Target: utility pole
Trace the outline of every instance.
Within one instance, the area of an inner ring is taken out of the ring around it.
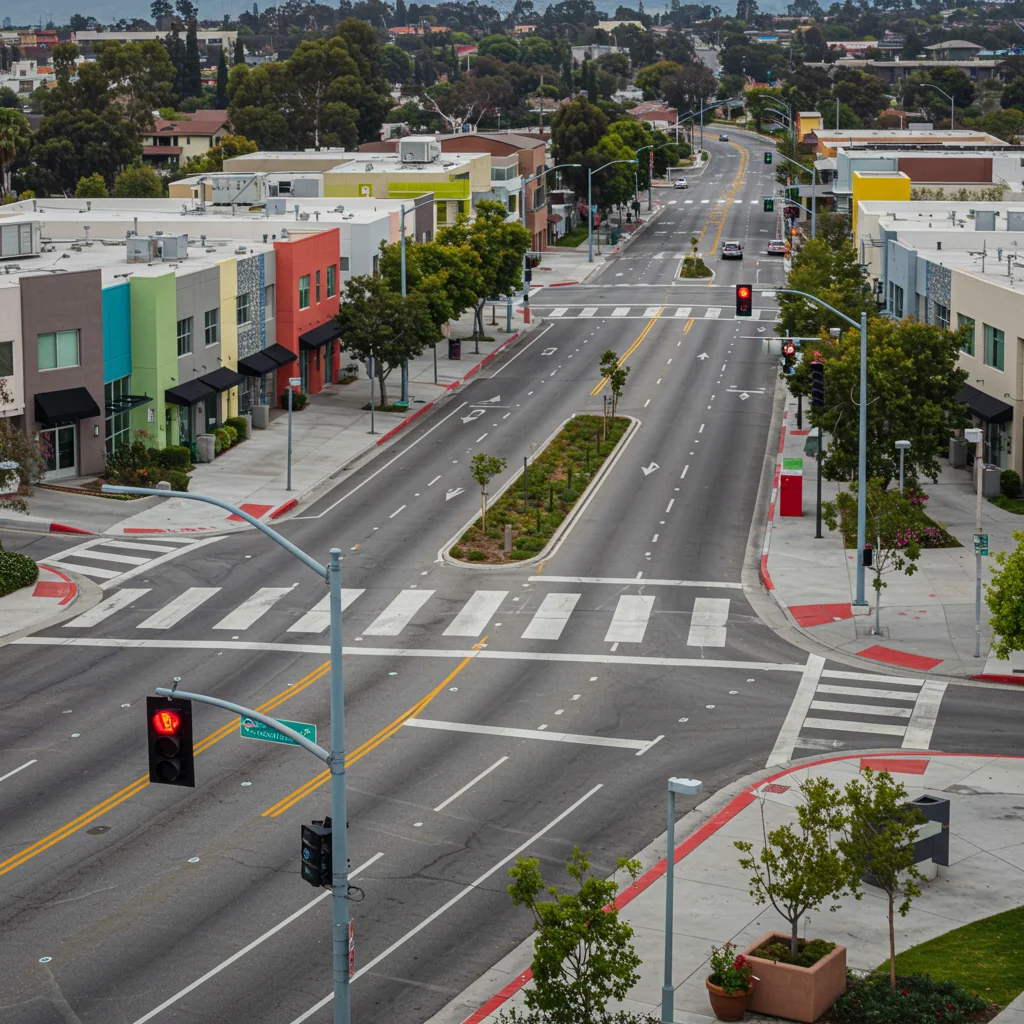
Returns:
[[[966,440],[975,442],[976,491],[976,531],[974,540],[976,567],[975,624],[975,658],[980,658],[981,632],[982,561],[983,542],[982,527],[983,503],[984,432],[982,428],[970,428],[964,431]]]

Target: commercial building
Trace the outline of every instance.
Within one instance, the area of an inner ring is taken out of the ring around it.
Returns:
[[[959,68],[973,81],[980,82],[998,75],[999,60],[873,60],[844,58],[834,63],[814,62],[807,62],[805,67],[821,69],[833,73],[836,69],[849,68],[861,70],[874,75],[891,86],[917,72],[926,72],[938,69]]]
[[[969,129],[935,130],[929,125],[898,129],[830,129],[826,127],[816,128],[800,138],[802,144],[811,146],[818,157],[834,157],[840,147],[889,145],[916,148],[924,146],[933,147],[952,147],[971,146],[1002,147],[1007,145],[1003,140],[982,131]]]
[[[72,41],[77,43],[84,53],[93,53],[97,43],[112,42],[124,43],[163,40],[168,36],[168,31],[120,31],[83,30],[73,33]],[[200,51],[209,55],[210,50],[233,49],[237,36],[237,30],[217,29],[197,29],[196,36]]]
[[[172,120],[157,118],[151,133],[142,134],[143,160],[157,168],[177,168],[193,157],[202,156],[221,141],[229,131],[227,124],[227,112],[220,110],[199,110]]]

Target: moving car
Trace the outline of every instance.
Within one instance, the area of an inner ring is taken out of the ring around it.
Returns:
[[[738,259],[742,260],[743,256],[743,247],[739,242],[731,241],[723,245],[721,256],[722,259]]]
[[[724,133],[719,135],[719,141],[726,142],[730,141],[729,140],[729,135]]]
[[[784,239],[775,239],[769,241],[767,245],[767,254],[772,255],[785,255],[787,244]]]
[[[674,189],[688,189],[688,184],[687,180],[684,176],[683,178],[677,178],[674,183]]]

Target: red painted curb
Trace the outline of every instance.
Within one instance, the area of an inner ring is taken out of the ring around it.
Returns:
[[[49,523],[49,533],[64,533],[73,534],[94,535],[92,531],[54,522]]]
[[[379,446],[389,439],[401,430],[408,424],[424,413],[432,407],[435,402],[432,401],[422,406],[417,410],[381,437],[376,443]]]
[[[140,534],[160,534],[170,532],[160,528],[125,528],[123,533]]]
[[[757,790],[789,774],[822,765],[850,759],[851,755],[845,754],[802,763],[783,769],[748,786],[678,846],[673,851],[673,864],[677,863],[703,843],[755,800]],[[533,973],[528,969],[508,984],[461,1023],[464,1024],[479,1024],[526,985]],[[654,865],[635,882],[619,893],[615,901],[616,908],[620,910],[666,873],[667,856]],[[946,757],[974,757],[1020,759],[1021,755],[994,754],[988,755],[928,751],[924,758],[919,752],[913,754],[896,751],[877,756],[895,759],[907,758],[916,765],[923,759]]]
[[[503,349],[517,338],[521,332],[517,331],[508,338],[471,369],[461,380],[464,382],[477,372],[497,355]]]
[[[982,673],[977,675],[970,676],[969,678],[976,681],[984,681],[1024,685],[1024,676],[1017,675],[991,674]]]
[[[766,590],[774,590],[774,585],[768,569],[768,555],[764,553],[761,557],[760,568],[760,572],[762,583]]]
[[[298,499],[293,497],[271,512],[268,518],[275,519],[297,505]]]
[[[74,599],[77,593],[77,586],[69,576],[59,570],[54,568],[44,562],[41,565],[47,569],[47,571],[61,578],[65,582],[67,589],[66,593],[59,603],[62,607]],[[40,585],[37,581],[36,588]]]
[[[556,287],[573,285],[577,285],[580,283],[577,281],[566,281],[562,282],[552,283],[546,287]]]

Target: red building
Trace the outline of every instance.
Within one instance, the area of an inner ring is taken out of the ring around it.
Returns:
[[[338,264],[340,247],[339,229],[333,228],[309,234],[293,232],[290,238],[275,242],[276,262],[276,341],[298,356],[298,361],[277,371],[277,399],[287,389],[289,376],[302,377],[302,390],[308,394],[317,394],[326,383],[336,379],[340,361],[339,328],[335,318],[339,310],[340,281]]]

